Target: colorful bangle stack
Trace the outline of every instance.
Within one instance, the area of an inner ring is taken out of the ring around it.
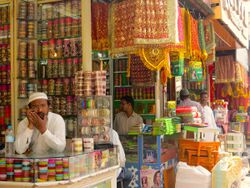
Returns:
[[[14,181],[18,181],[18,182],[22,181],[22,160],[20,159],[15,159],[14,162]]]
[[[32,177],[32,161],[28,159],[24,159],[22,162],[22,181],[25,182],[31,182],[33,178]]]
[[[49,159],[48,162],[48,181],[56,181],[56,177],[55,179],[56,173],[56,166],[55,159]]]
[[[37,181],[40,182],[42,182],[47,181],[48,177],[48,159],[41,159],[43,160],[39,160],[38,165],[38,177]]]
[[[57,158],[56,160],[55,158],[56,166],[56,180],[59,181],[63,180],[64,176],[63,171],[63,163],[62,158]]]
[[[67,158],[63,158],[63,174],[64,180],[68,180],[69,178],[69,160]]]
[[[9,158],[7,159],[6,160],[6,169],[7,181],[13,181],[14,179],[14,159]]]
[[[0,179],[1,181],[5,181],[7,177],[6,174],[6,160],[3,158],[1,158],[0,161]]]

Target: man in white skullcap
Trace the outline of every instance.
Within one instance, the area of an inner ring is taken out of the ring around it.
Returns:
[[[66,145],[65,130],[65,123],[63,119],[60,115],[50,112],[49,111],[49,103],[48,98],[46,94],[41,92],[35,92],[30,95],[28,103],[29,108],[27,112],[27,117],[19,123],[17,130],[15,145],[15,149],[17,153],[22,154],[30,150],[35,153],[39,154],[43,154],[49,152],[60,152],[64,151]]]

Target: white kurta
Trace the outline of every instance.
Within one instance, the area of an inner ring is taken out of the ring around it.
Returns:
[[[42,135],[36,128],[32,129],[28,128],[28,119],[26,118],[19,123],[17,130],[17,132],[15,144],[15,149],[17,153],[21,154],[25,152],[29,148],[35,153],[39,154],[43,154],[49,152],[49,151],[60,152],[64,151],[66,145],[65,130],[65,123],[63,119],[60,115],[50,112],[48,114],[48,121],[46,125],[47,129]]]

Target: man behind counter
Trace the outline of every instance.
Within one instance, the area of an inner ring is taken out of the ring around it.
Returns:
[[[131,126],[141,124],[143,123],[143,120],[141,116],[134,112],[134,101],[132,97],[128,96],[123,96],[120,101],[121,108],[121,112],[116,115],[114,122],[114,128],[118,133],[120,135],[127,135]]]
[[[37,154],[43,154],[49,152],[60,152],[64,151],[66,145],[65,130],[65,123],[63,119],[60,115],[50,112],[49,111],[49,103],[48,98],[46,94],[41,92],[35,92],[30,95],[28,103],[29,108],[27,111],[27,117],[19,123],[17,130],[17,134],[15,144],[15,149],[18,154],[22,154],[30,150]]]

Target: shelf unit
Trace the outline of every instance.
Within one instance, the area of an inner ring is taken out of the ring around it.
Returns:
[[[8,124],[11,124],[13,116],[12,118],[11,113],[11,109],[14,109],[13,105],[11,102],[13,98],[13,85],[12,81],[13,77],[13,58],[11,54],[11,52],[13,49],[13,19],[10,15],[13,10],[13,2],[10,0],[0,1],[0,58],[0,112],[0,143],[4,143],[5,141],[5,131],[7,127]]]
[[[15,119],[14,124],[16,125],[25,115],[27,99],[32,92],[37,91],[37,39],[36,31],[37,23],[36,7],[37,5],[35,0],[28,1],[24,0],[14,0],[15,8],[15,12],[14,17],[15,23],[14,28],[18,28],[14,30],[14,39],[16,43],[14,51],[14,63],[15,79],[14,83],[16,96],[15,97],[15,110],[14,115]]]
[[[127,77],[128,57],[121,57],[117,58],[113,58],[113,83],[114,108],[114,112],[115,114],[119,112],[120,103],[120,99],[122,96],[129,95],[133,97],[134,99],[135,104],[134,108],[135,112],[141,115],[145,123],[152,123],[152,122],[155,118],[155,88],[154,83],[148,83],[142,84],[134,82],[134,81]]]
[[[164,176],[164,172],[176,165],[177,161],[177,147],[176,138],[180,135],[164,136],[155,136],[141,135],[139,136],[129,135],[126,136],[120,136],[121,142],[124,147],[126,158],[126,168],[130,170],[135,178],[133,178],[128,187],[134,187],[131,185],[138,185],[135,187],[141,187],[141,178],[146,175],[150,180],[154,175],[154,173],[159,170],[161,177],[161,186],[162,188],[165,181],[168,177]]]
[[[81,69],[82,56],[81,35],[81,0],[65,1],[59,0],[61,1],[42,3],[44,2],[38,4],[38,27],[37,31],[38,37],[38,69],[40,73],[38,79],[40,83],[38,90],[47,93],[51,104],[52,111],[61,115],[62,115],[66,123],[67,137],[72,137],[74,133],[71,127],[75,127],[77,123],[77,102],[76,97],[74,94],[74,86],[75,82],[74,78],[74,74]]]
[[[112,87],[113,83],[112,66],[112,61],[111,57],[108,57],[107,51],[93,51],[92,54],[92,69],[93,71],[97,71],[101,70],[106,71],[106,95],[111,95],[112,92],[113,94],[113,89]]]
[[[14,18],[15,22],[14,28],[18,28],[14,34],[17,44],[14,51],[15,67],[15,93],[19,93],[13,101],[16,101],[14,115],[14,121],[16,126],[25,116],[25,112],[27,108],[27,100],[31,92],[36,91],[41,91],[47,93],[49,98],[51,111],[62,115],[66,124],[67,136],[71,134],[68,128],[77,124],[77,104],[74,92],[74,73],[82,68],[82,42],[81,38],[82,30],[82,0],[30,0],[15,0],[14,3],[16,6]],[[33,53],[34,57],[28,57],[28,50],[22,47],[22,43],[34,42]],[[29,3],[34,3],[34,16],[29,17]],[[34,36],[29,35],[30,29],[29,22],[33,23]],[[29,61],[33,61],[34,67],[33,71],[30,70]],[[32,78],[28,75],[32,72]],[[22,3],[27,5],[22,7]],[[26,89],[26,93],[21,93]]]

